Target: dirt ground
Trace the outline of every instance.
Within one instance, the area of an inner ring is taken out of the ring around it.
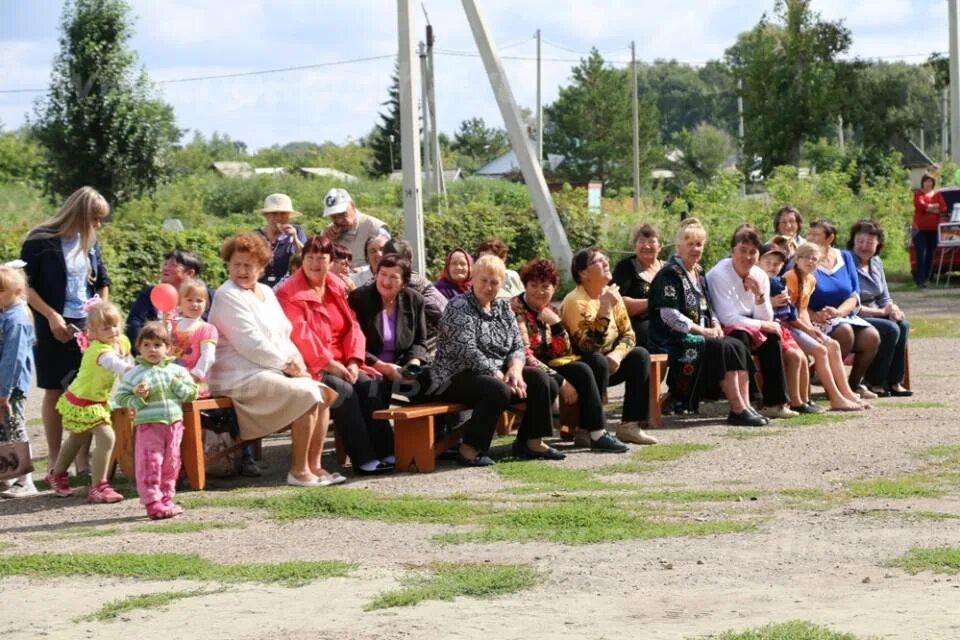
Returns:
[[[745,533],[566,546],[552,543],[437,544],[431,536],[463,527],[338,519],[274,522],[263,510],[190,508],[181,521],[244,521],[248,527],[156,536],[132,531],[148,522],[135,498],[116,505],[86,505],[80,498],[58,499],[47,493],[32,499],[0,501],[0,555],[75,551],[194,552],[216,561],[348,560],[359,565],[348,577],[317,581],[299,588],[256,584],[230,585],[226,592],[178,601],[162,608],[132,611],[111,622],[73,622],[109,600],[136,594],[197,588],[196,582],[147,583],[129,579],[0,577],[0,626],[5,640],[46,637],[111,639],[191,637],[234,640],[415,638],[453,636],[461,638],[690,638],[773,622],[803,619],[864,637],[923,639],[960,637],[960,575],[910,574],[884,565],[914,546],[960,545],[960,519],[930,520],[869,515],[880,508],[903,514],[927,511],[960,515],[960,495],[954,487],[941,498],[854,498],[835,504],[807,505],[771,494],[781,489],[837,489],[859,479],[887,478],[918,470],[930,461],[918,455],[933,445],[960,443],[956,387],[958,339],[926,338],[910,342],[914,398],[882,400],[878,406],[847,421],[785,429],[769,437],[731,438],[719,417],[725,406],[707,406],[708,417],[672,419],[656,435],[664,442],[702,442],[716,448],[651,466],[643,472],[614,477],[643,489],[706,489],[742,491],[743,502],[685,504],[692,520],[709,520],[741,513],[762,518],[756,530]],[[375,595],[395,587],[409,565],[437,560],[529,563],[545,576],[533,589],[491,600],[459,599],[370,612],[363,609]],[[512,485],[490,470],[460,469],[446,463],[435,473],[351,481],[346,487],[365,487],[381,493],[447,496],[458,493],[495,494]],[[895,294],[910,316],[959,317],[960,297],[955,292]],[[265,446],[264,476],[254,485],[267,493],[282,482],[289,440],[276,436]],[[617,462],[610,457],[575,451],[560,466],[589,469]],[[120,526],[121,533],[102,537],[57,536],[58,531],[77,526]],[[250,481],[222,481],[206,494],[222,495],[224,488],[247,487]],[[39,416],[34,393],[30,417]],[[34,443],[43,443],[36,426]]]

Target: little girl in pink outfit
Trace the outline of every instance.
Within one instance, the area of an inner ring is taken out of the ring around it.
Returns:
[[[187,369],[199,386],[198,397],[203,398],[210,396],[206,381],[207,374],[215,360],[215,352],[219,336],[216,327],[202,319],[202,315],[209,303],[208,290],[202,280],[188,279],[181,284],[179,292],[180,317],[171,323],[172,354],[176,363]]]

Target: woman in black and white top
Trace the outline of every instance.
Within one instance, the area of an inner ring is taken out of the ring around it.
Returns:
[[[464,437],[458,453],[458,463],[467,466],[488,466],[494,464],[487,454],[499,417],[512,403],[526,402],[526,409],[512,451],[517,457],[562,460],[566,455],[545,444],[541,439],[552,434],[552,407],[555,397],[549,376],[539,368],[525,366],[525,351],[516,320],[508,300],[496,297],[503,283],[505,265],[497,256],[485,255],[474,264],[471,290],[449,301],[442,316],[431,392],[447,401],[470,405],[473,416],[466,422]]]

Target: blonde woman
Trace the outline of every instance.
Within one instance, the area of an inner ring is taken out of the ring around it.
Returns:
[[[44,390],[41,411],[50,460],[56,460],[61,447],[62,421],[55,404],[78,371],[82,355],[73,335],[85,328],[87,313],[85,305],[95,294],[107,302],[110,283],[97,239],[97,230],[110,213],[110,208],[105,198],[93,188],[85,186],[71,194],[55,217],[29,230],[23,243],[20,257],[26,264],[25,269],[28,280],[27,300],[35,315],[37,340],[34,350],[37,373],[37,386]],[[78,459],[78,468],[87,468],[86,458]]]

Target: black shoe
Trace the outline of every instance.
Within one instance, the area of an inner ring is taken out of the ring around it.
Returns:
[[[523,443],[518,440],[513,443],[512,449],[514,457],[525,459],[563,460],[567,455],[549,446],[546,450],[540,451],[535,451],[531,450]]]
[[[755,409],[752,405],[748,405],[745,411],[751,415],[763,421],[763,425],[768,425],[771,419],[763,415]]]
[[[889,395],[895,397],[909,397],[913,395],[912,390],[906,389],[902,389],[898,390],[892,388],[888,390]]]
[[[746,409],[739,413],[735,413],[732,411],[728,414],[727,423],[733,426],[749,426],[753,427],[766,426],[769,422],[765,417],[757,415]]]
[[[823,413],[825,410],[811,402],[800,405],[790,407],[791,410],[801,414],[816,414]]]
[[[456,459],[461,466],[474,467],[482,467],[491,466],[495,464],[493,460],[487,456],[479,453],[472,459],[467,458],[458,452]]]
[[[591,451],[619,453],[623,453],[628,451],[629,447],[623,443],[610,433],[605,431],[601,437],[595,440],[591,440],[590,447]]]
[[[892,392],[888,389],[878,386],[871,386],[867,388],[879,398],[884,397],[890,397]]]

